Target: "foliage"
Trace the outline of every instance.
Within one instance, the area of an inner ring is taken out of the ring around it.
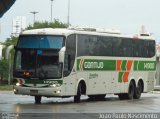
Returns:
[[[5,45],[7,46],[12,45],[16,45],[18,40],[18,37],[11,36],[10,38],[7,38],[4,44]]]
[[[28,30],[33,29],[46,28],[67,28],[67,24],[63,23],[58,20],[53,21],[55,22],[46,22],[48,21],[42,22],[35,22],[32,27],[32,25],[29,25],[26,29]]]
[[[3,59],[1,60],[0,61],[0,80],[7,79],[8,74],[9,70],[9,65],[7,60]]]
[[[9,91],[13,90],[13,86],[11,85],[7,86],[7,85],[3,86],[0,86],[0,91]]]

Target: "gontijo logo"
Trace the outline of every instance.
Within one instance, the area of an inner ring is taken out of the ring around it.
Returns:
[[[84,64],[84,68],[88,69],[86,68],[91,69],[89,68],[98,69],[102,69],[104,67],[104,63],[102,62],[85,62]]]
[[[78,67],[80,71],[81,71],[85,70],[83,69],[88,70],[86,69],[97,70],[95,69],[99,70],[97,69],[103,69],[104,67],[104,62],[102,61],[97,61],[99,60],[93,61],[90,60],[90,61],[85,60],[84,62],[84,59],[80,59],[79,66],[80,67]]]

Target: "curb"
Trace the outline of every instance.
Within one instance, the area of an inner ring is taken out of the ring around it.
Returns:
[[[160,86],[155,86],[154,89],[154,91],[160,91]]]

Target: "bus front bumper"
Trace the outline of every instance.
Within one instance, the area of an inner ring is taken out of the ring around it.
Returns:
[[[14,93],[16,94],[25,95],[38,96],[53,97],[61,97],[62,96],[62,92],[61,87],[44,87],[46,88],[42,87],[44,88],[30,87],[26,87],[18,86],[14,86]]]

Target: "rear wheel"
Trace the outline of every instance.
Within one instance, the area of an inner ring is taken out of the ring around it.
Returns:
[[[77,90],[77,94],[78,95],[74,96],[74,101],[75,103],[79,103],[80,102],[81,92],[81,82],[78,86]]]
[[[142,86],[141,82],[138,82],[138,84],[136,88],[135,87],[134,97],[135,99],[139,99],[141,96],[142,90]]]
[[[41,96],[35,96],[35,104],[40,104],[41,102]]]

